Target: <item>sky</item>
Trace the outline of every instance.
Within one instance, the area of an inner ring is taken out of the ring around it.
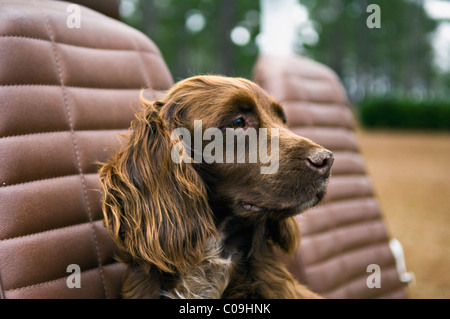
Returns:
[[[437,29],[432,37],[432,43],[434,48],[435,54],[435,62],[437,69],[443,72],[450,72],[450,1],[436,0],[426,0],[424,4],[427,14],[431,17],[440,21],[441,21]]]

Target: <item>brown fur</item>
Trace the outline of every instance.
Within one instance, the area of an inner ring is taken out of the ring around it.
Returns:
[[[100,171],[105,223],[112,237],[123,252],[122,261],[129,264],[123,287],[123,297],[130,298],[307,298],[318,296],[296,282],[273,251],[275,246],[290,254],[299,243],[300,234],[294,215],[317,203],[324,195],[332,161],[331,153],[309,140],[293,134],[286,126],[282,107],[255,84],[245,79],[214,76],[198,76],[180,82],[171,89],[163,100],[151,103],[141,98],[144,110],[131,125],[132,131],[125,145]],[[176,142],[171,140],[171,131],[179,127],[187,128],[194,137],[194,120],[202,120],[203,128],[216,127],[224,130],[238,117],[244,118],[246,127],[279,129],[279,170],[274,174],[260,174],[261,163],[173,163],[170,152]],[[320,161],[326,156],[320,171],[311,166],[311,160]],[[245,203],[256,205],[261,211],[249,210]]]

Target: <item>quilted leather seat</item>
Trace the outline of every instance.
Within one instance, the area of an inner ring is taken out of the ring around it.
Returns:
[[[111,155],[120,143],[118,133],[126,133],[138,104],[138,94],[141,88],[149,88],[149,98],[157,98],[174,83],[158,49],[146,36],[118,21],[81,6],[80,28],[67,28],[67,2],[41,0],[27,1],[0,0],[0,295],[5,298],[114,298],[119,296],[121,277],[125,267],[114,260],[114,245],[103,225],[98,187],[97,164]],[[73,263],[81,269],[81,288],[68,288],[67,281]]]
[[[293,260],[288,260],[291,272],[312,289],[327,298],[402,298],[406,296],[404,285],[399,279],[394,256],[389,247],[390,238],[362,157],[354,130],[355,122],[345,93],[337,77],[329,68],[304,57],[279,57],[261,55],[254,68],[254,80],[284,105],[289,126],[294,133],[307,137],[333,151],[335,158],[328,193],[323,203],[298,217],[302,233],[301,249]],[[368,288],[367,281],[372,272],[368,272],[367,267],[372,264],[380,266],[381,288]]]
[[[115,262],[113,257],[115,248],[103,226],[98,187],[97,164],[111,155],[120,143],[119,133],[126,133],[138,105],[137,98],[140,88],[148,88],[148,99],[157,99],[174,83],[157,47],[143,34],[97,12],[81,7],[81,27],[69,29],[67,25],[69,3],[43,0],[24,1],[0,0],[0,298],[118,298],[124,266]],[[343,90],[334,74],[327,68],[304,58],[280,59],[261,56],[255,69],[255,79],[285,105],[290,126],[296,133],[309,137],[334,151],[336,158],[329,193],[323,205],[299,217],[303,237],[301,253],[289,262],[291,271],[302,281],[326,297],[358,298],[367,297],[404,297],[404,290],[395,271],[395,263],[388,246],[389,237],[370,184],[353,130],[354,122]],[[366,285],[366,266],[372,263],[379,264],[382,272],[381,289],[368,289]],[[76,264],[81,268],[81,288],[68,288],[68,266]],[[96,11],[104,4],[108,15],[117,18],[117,10],[112,10],[110,0],[94,1]]]

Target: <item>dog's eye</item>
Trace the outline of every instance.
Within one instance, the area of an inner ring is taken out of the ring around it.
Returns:
[[[246,122],[244,118],[242,117],[235,119],[232,123],[231,121],[230,127],[235,129],[240,128],[244,128],[246,126]]]

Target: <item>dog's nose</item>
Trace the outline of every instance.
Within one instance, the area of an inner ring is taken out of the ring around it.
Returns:
[[[324,149],[318,149],[310,154],[307,158],[306,160],[306,164],[313,170],[324,176],[328,176],[330,172],[331,168],[332,165],[334,161],[334,157],[332,152],[328,150]]]

